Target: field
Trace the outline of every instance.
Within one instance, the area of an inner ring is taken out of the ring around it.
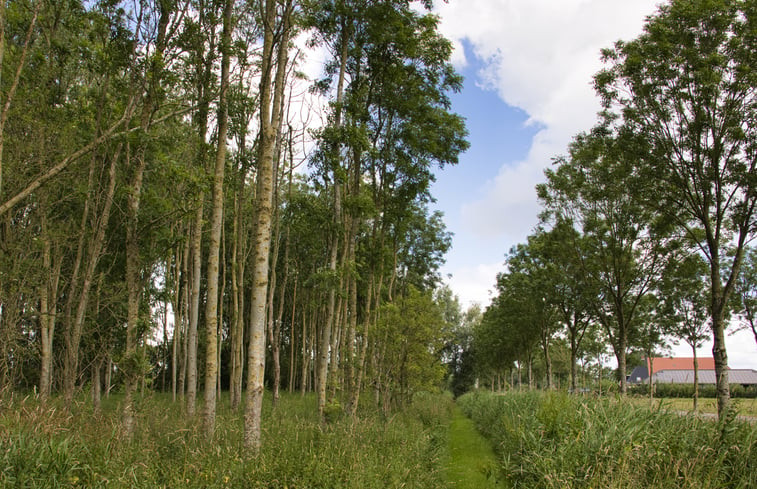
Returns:
[[[682,488],[701,489],[757,487],[757,426],[729,419],[723,423],[656,410],[620,399],[576,397],[556,392],[515,392],[499,396],[486,393],[467,394],[459,399],[458,404],[497,449],[504,479],[513,487],[542,488]]]
[[[420,395],[404,410],[389,417],[373,411],[354,421],[344,416],[323,427],[318,421],[314,397],[285,396],[275,411],[267,402],[264,413],[263,450],[256,459],[242,451],[242,418],[222,403],[217,420],[217,436],[211,443],[204,441],[198,422],[186,419],[180,408],[162,395],[151,395],[140,401],[137,433],[132,441],[121,439],[118,428],[118,398],[112,397],[99,414],[93,414],[87,402],[75,407],[70,415],[59,406],[43,408],[31,399],[4,400],[0,414],[0,487],[27,488],[52,487],[165,488],[377,488],[428,488],[445,486],[446,431],[452,412],[452,397]]]
[[[667,398],[661,399],[655,398],[653,406],[655,409],[660,408],[666,410],[682,412],[688,412],[693,410],[693,400],[682,398]],[[731,399],[732,405],[739,415],[753,417],[757,417],[757,399]],[[701,413],[706,413],[717,414],[717,409],[716,398],[700,398],[698,401],[698,411]],[[649,399],[644,397],[628,397],[634,404],[643,407],[649,407]]]

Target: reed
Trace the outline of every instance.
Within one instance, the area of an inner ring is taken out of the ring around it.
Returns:
[[[636,405],[622,398],[596,398],[571,396],[565,393],[536,391],[497,395],[486,393],[472,393],[462,397],[457,401],[465,413],[473,419],[479,430],[496,446],[504,477],[513,487],[546,488],[744,488],[757,487],[757,428],[753,424],[736,421],[734,412],[721,422],[689,417]]]

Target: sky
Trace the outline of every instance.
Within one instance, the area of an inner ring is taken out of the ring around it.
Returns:
[[[600,50],[620,39],[629,40],[641,33],[645,18],[656,12],[659,0],[450,0],[435,2],[435,13],[440,16],[440,31],[454,44],[453,64],[465,78],[462,92],[452,95],[452,109],[466,118],[471,148],[461,156],[459,164],[439,172],[432,193],[437,200],[435,208],[444,212],[447,229],[455,235],[442,272],[465,308],[475,302],[485,306],[489,304],[497,273],[504,269],[504,256],[512,246],[525,240],[537,223],[538,206],[534,186],[544,180],[543,171],[555,157],[565,154],[572,137],[594,126],[600,103],[592,88],[592,76],[601,69]],[[726,338],[730,368],[757,368],[757,345],[750,333],[743,332]],[[672,353],[679,356],[692,356],[686,344],[673,348]],[[712,355],[710,342],[698,351],[698,355]]]

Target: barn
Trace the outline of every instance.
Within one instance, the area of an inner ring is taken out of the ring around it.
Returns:
[[[628,378],[628,382],[634,384],[648,383],[649,372],[652,371],[652,379],[653,383],[694,384],[694,359],[690,357],[676,357],[672,358],[660,357],[653,357],[651,362],[646,358],[643,364],[634,368]],[[729,384],[740,384],[745,387],[757,385],[757,370],[751,369],[728,369]],[[716,384],[714,359],[710,357],[697,358],[699,384]]]

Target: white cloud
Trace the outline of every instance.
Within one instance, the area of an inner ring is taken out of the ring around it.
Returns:
[[[512,243],[518,242],[531,231],[536,221],[535,217],[538,212],[538,207],[534,193],[534,185],[542,178],[541,167],[522,163],[514,167],[503,166],[494,180],[487,183],[483,190],[483,198],[464,204],[461,210],[462,221],[468,229],[481,238],[489,240],[494,240],[502,235]]]
[[[460,41],[464,39],[470,43],[476,56],[488,62],[487,67],[480,75],[484,85],[496,91],[506,103],[524,110],[529,115],[529,122],[543,127],[536,137],[526,160],[510,166],[503,166],[496,178],[485,186],[483,197],[464,206],[463,214],[476,217],[469,220],[474,230],[485,236],[494,233],[514,233],[514,241],[524,237],[536,222],[537,205],[533,186],[543,179],[542,172],[554,156],[563,154],[572,136],[592,126],[599,106],[591,85],[592,75],[600,69],[599,51],[617,39],[634,37],[640,32],[644,17],[655,10],[656,0],[594,0],[470,0],[440,4],[437,9],[442,21],[440,28],[442,33],[454,40],[458,48],[456,60],[461,63]]]
[[[492,295],[495,284],[494,277],[503,269],[503,260],[495,263],[480,264],[473,266],[459,267],[453,271],[443,268],[442,273],[449,273],[453,275],[445,280],[460,300],[462,307],[466,309],[475,303],[478,303],[484,307],[489,304],[489,299]]]
[[[477,57],[489,62],[489,66],[482,75],[485,82],[496,90],[508,104],[522,108],[541,123],[549,123],[553,117],[559,118],[566,112],[558,106],[568,98],[592,99],[593,95],[589,85],[591,76],[600,67],[599,50],[610,45],[617,39],[633,37],[639,33],[644,17],[655,10],[656,0],[532,0],[470,0],[438,4],[437,11],[442,20],[440,27],[442,33],[455,41],[459,50],[461,40],[468,39]]]
[[[599,104],[591,85],[593,75],[601,68],[600,51],[618,39],[631,39],[640,33],[645,17],[656,11],[657,0],[453,0],[448,3],[439,3],[435,9],[441,18],[440,31],[453,41],[456,50],[453,60],[459,68],[467,64],[461,42],[466,41],[472,48],[474,55],[486,62],[486,67],[479,75],[481,85],[496,92],[506,103],[528,113],[528,123],[541,128],[534,138],[527,157],[520,162],[503,161],[496,177],[484,184],[475,198],[463,204],[461,215],[469,233],[489,242],[505,239],[504,250],[524,240],[537,222],[538,206],[534,186],[543,180],[543,171],[554,157],[564,154],[572,137],[582,131],[590,129],[596,119]],[[484,281],[493,285],[495,271]],[[487,301],[487,296],[481,296],[480,301]],[[461,296],[466,292],[455,290]]]

